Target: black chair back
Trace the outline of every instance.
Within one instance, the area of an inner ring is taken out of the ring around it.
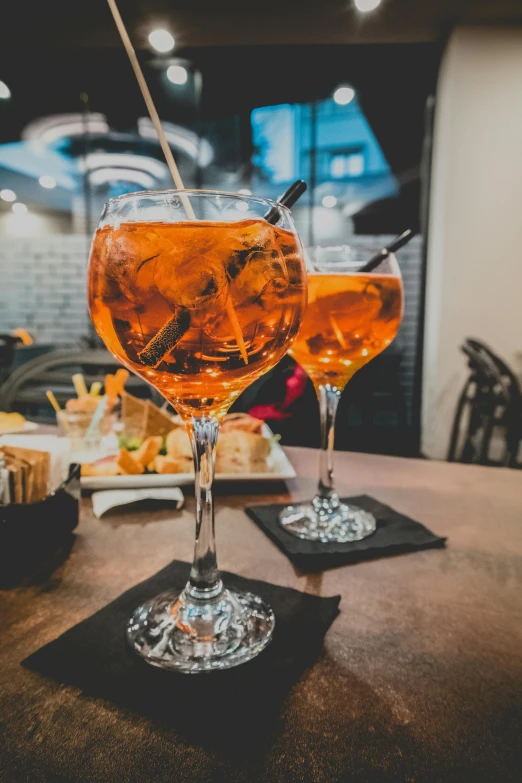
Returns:
[[[470,374],[464,386],[458,402],[451,434],[447,460],[487,465],[500,465],[517,467],[517,458],[522,432],[522,397],[517,379],[509,367],[482,342],[474,339],[467,339],[461,349],[468,359]],[[491,448],[494,435],[502,450],[500,458],[495,460],[491,458]]]

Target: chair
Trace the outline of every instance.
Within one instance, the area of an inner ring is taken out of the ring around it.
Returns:
[[[27,362],[13,372],[0,389],[0,410],[9,411],[15,410],[41,422],[55,423],[55,416],[46,396],[46,390],[52,389],[59,403],[64,406],[67,400],[76,395],[72,381],[72,374],[79,372],[83,373],[88,387],[95,381],[103,382],[106,374],[114,371],[121,365],[105,350],[75,350],[57,350],[36,358]],[[131,375],[126,384],[127,390],[136,396],[161,400],[160,394],[142,379]]]
[[[8,377],[13,363],[16,346],[22,342],[20,338],[9,334],[2,333],[0,336],[0,384]]]
[[[471,371],[459,399],[453,424],[448,453],[448,460],[487,465],[522,467],[518,462],[518,454],[522,436],[522,395],[516,378],[508,366],[486,346],[478,340],[468,339],[461,348],[468,358],[468,365]],[[494,442],[500,445],[502,453],[499,459],[491,459],[491,448]]]
[[[486,355],[498,370],[503,388],[509,399],[509,403],[502,422],[505,432],[506,449],[504,458],[505,464],[511,467],[520,467],[518,457],[522,440],[522,392],[519,381],[509,366],[484,343],[476,339],[468,338],[467,343],[470,347]]]

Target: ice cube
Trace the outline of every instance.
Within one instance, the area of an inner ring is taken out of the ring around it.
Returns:
[[[220,259],[208,253],[204,255],[194,253],[190,255],[174,250],[159,257],[155,265],[154,282],[158,290],[174,308],[184,307],[191,311],[194,316],[204,316],[210,310],[222,309],[225,305],[228,292],[228,285],[223,265]]]
[[[274,246],[274,233],[271,225],[256,221],[253,223],[248,223],[239,227],[232,233],[227,236],[226,245],[222,247],[223,255],[229,259],[226,265],[226,269],[228,277],[233,280],[241,271],[244,267],[248,256],[253,252],[259,252],[266,251]]]
[[[288,275],[285,260],[276,247],[273,246],[261,251],[252,251],[245,258],[243,267],[238,272],[232,282],[231,289],[235,302],[241,304],[256,301],[264,296],[268,297],[272,294],[277,294],[285,291],[288,286]]]
[[[125,296],[134,303],[139,303],[154,294],[154,264],[159,254],[154,251],[154,245],[143,241],[145,237],[126,229],[126,232],[108,242],[106,254],[106,273],[108,280],[117,285]]]

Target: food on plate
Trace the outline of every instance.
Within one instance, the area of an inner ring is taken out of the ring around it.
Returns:
[[[216,454],[216,473],[268,472],[267,461],[271,447],[271,441],[260,433],[264,422],[244,413],[225,415],[217,443]],[[189,437],[184,427],[178,427],[167,435],[166,444],[167,455],[180,462],[181,466],[185,463],[184,468],[179,472],[192,472],[192,452]]]
[[[24,428],[26,420],[22,414],[15,412],[8,413],[4,412],[0,412],[0,431],[5,432],[13,432]]]
[[[145,437],[155,435],[165,436],[173,429],[173,420],[171,415],[157,406],[148,399],[146,403]]]
[[[232,413],[225,416],[221,424],[220,429],[221,434],[227,433],[233,431],[242,431],[261,434],[262,429],[264,422],[261,420],[244,413]]]
[[[167,455],[177,467],[171,472],[180,473],[193,473],[193,461],[192,450],[189,437],[183,425],[177,427],[168,434],[166,440],[166,449]],[[165,465],[162,472],[166,472]]]
[[[129,438],[142,438],[145,430],[146,416],[146,406],[145,401],[124,392],[122,396],[121,419],[125,435]]]
[[[142,475],[144,472],[162,474],[180,474],[193,473],[192,450],[189,437],[179,417],[169,417],[170,428],[166,436],[161,434],[151,435],[142,439],[125,433],[120,439],[120,451],[116,457],[106,458],[90,465],[82,467],[82,476]],[[216,473],[265,473],[270,471],[268,460],[271,450],[272,438],[265,437],[262,433],[263,422],[246,414],[231,414],[224,417],[222,429],[218,438],[216,452]],[[145,414],[147,405],[143,403]]]
[[[145,467],[155,460],[162,446],[163,440],[162,435],[151,436],[146,439],[136,451],[132,454],[133,458],[143,465]]]
[[[176,459],[186,459],[192,461],[192,450],[188,434],[183,426],[180,426],[173,430],[167,435],[166,442],[166,451],[169,456]]]
[[[149,467],[150,471],[160,474],[172,474],[189,473],[193,472],[193,463],[186,460],[175,459],[169,456],[158,455]]]
[[[144,472],[145,466],[135,459],[130,452],[123,448],[121,448],[117,457],[116,462],[122,474],[140,475]]]
[[[122,396],[122,407],[121,416],[124,434],[128,437],[137,437],[142,439],[152,436],[165,436],[171,431],[174,425],[173,418],[170,414],[157,406],[149,400],[142,400],[124,392]]]
[[[113,457],[107,459],[107,458],[91,464],[83,464],[81,467],[81,477],[100,477],[121,475],[121,471],[118,464],[116,462]]]
[[[216,473],[260,473],[267,472],[267,460],[271,447],[270,440],[259,434],[242,430],[232,430],[219,435],[216,453]]]

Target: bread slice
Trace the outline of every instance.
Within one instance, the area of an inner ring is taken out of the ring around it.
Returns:
[[[235,430],[220,434],[217,445],[215,473],[224,473],[268,472],[267,460],[271,447],[270,440],[256,433]]]
[[[157,455],[155,459],[153,465],[148,467],[149,469],[153,468],[157,474],[168,474],[191,473],[193,472],[193,462],[185,459],[174,459],[168,456]]]
[[[225,415],[221,424],[220,431],[222,433],[227,433],[236,430],[261,434],[261,432],[264,422],[261,420],[244,413],[233,413]]]
[[[121,471],[117,463],[113,461],[106,460],[97,464],[82,464],[81,469],[81,477],[117,476]]]
[[[121,413],[121,417],[123,424],[123,431],[127,437],[144,437],[147,415],[147,411],[145,401],[141,400],[123,391],[121,395],[122,402]]]
[[[177,428],[168,433],[166,440],[166,448],[168,456],[175,459],[185,459],[192,460],[192,450],[189,437],[184,427],[177,427]]]
[[[171,415],[157,406],[149,400],[147,400],[146,405],[145,436],[165,436],[172,430],[173,424]]]

